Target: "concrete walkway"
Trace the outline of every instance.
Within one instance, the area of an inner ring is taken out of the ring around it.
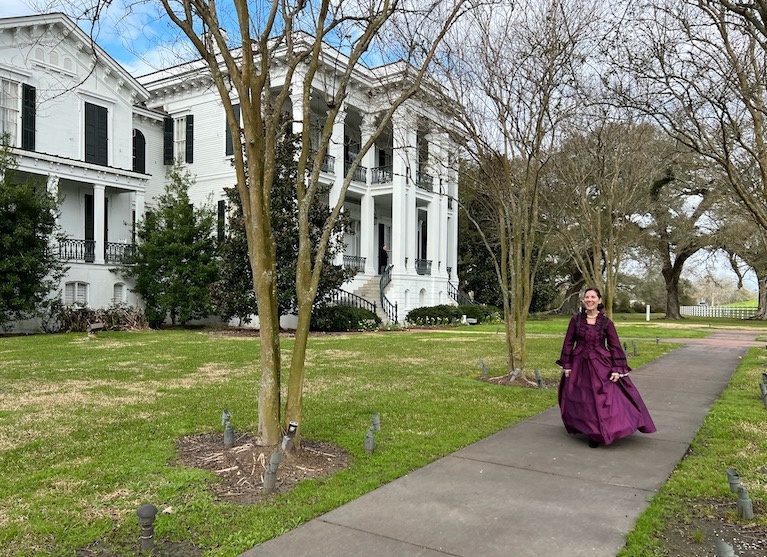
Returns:
[[[455,556],[478,557],[554,557],[567,556],[614,557],[622,547],[637,518],[685,454],[705,416],[726,385],[749,346],[764,346],[754,341],[755,331],[718,332],[705,339],[677,339],[687,344],[631,373],[659,430],[650,436],[637,433],[608,447],[589,448],[584,437],[566,435],[556,407],[462,449],[363,496],[288,533],[245,552],[242,556],[425,557]]]

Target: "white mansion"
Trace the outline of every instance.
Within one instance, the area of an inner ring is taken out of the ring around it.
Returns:
[[[58,223],[66,239],[58,243],[58,255],[70,267],[60,287],[64,302],[100,307],[122,302],[134,305],[142,303],[131,291],[131,282],[112,272],[133,244],[135,224],[163,190],[167,166],[180,159],[196,180],[190,192],[193,203],[218,203],[220,235],[224,234],[226,208],[224,190],[236,181],[231,164],[232,145],[221,102],[207,72],[190,63],[140,77],[132,76],[62,13],[0,19],[0,132],[9,133],[20,177],[42,179],[60,200]],[[388,130],[381,135],[354,174],[343,208],[352,221],[341,263],[359,272],[343,290],[356,294],[381,307],[381,291],[397,309],[399,321],[414,307],[452,303],[450,280],[457,284],[457,174],[451,167],[451,143],[434,123],[445,118],[433,107],[412,99],[399,108]],[[343,111],[337,118],[321,177],[335,192],[341,186],[351,161],[371,134],[376,114],[369,112],[368,92],[385,73],[392,80],[392,65],[376,68],[357,67]],[[320,129],[328,109],[320,83],[311,101],[312,129]],[[300,89],[288,108],[299,121],[302,113]],[[388,246],[386,281],[381,280],[383,246]]]

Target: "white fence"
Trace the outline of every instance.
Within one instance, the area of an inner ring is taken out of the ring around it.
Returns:
[[[680,311],[681,315],[705,317],[720,317],[738,319],[747,319],[752,317],[758,313],[758,306],[742,307],[710,306],[700,305],[695,306],[681,306]]]

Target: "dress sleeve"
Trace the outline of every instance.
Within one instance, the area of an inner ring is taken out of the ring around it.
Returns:
[[[573,349],[576,340],[575,335],[575,320],[579,318],[577,314],[571,318],[565,337],[560,357],[555,363],[559,365],[564,369],[571,369]]]
[[[607,347],[610,352],[611,358],[611,373],[616,372],[622,374],[628,373],[631,369],[627,363],[626,355],[622,347],[613,322],[608,319],[606,330]]]

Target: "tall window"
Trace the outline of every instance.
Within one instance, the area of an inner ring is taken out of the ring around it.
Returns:
[[[232,156],[234,152],[234,143],[229,124],[225,120],[225,152],[226,156]],[[240,121],[240,107],[239,103],[232,106],[236,118],[239,123]]]
[[[35,150],[36,138],[35,128],[36,126],[36,89],[29,85],[23,84],[21,124],[22,125],[21,144],[22,149],[33,151]]]
[[[0,78],[0,134],[8,134],[9,138],[9,144],[15,147],[18,136],[17,131],[19,116],[19,83]]]
[[[217,204],[217,239],[219,243],[223,242],[225,240],[226,224],[226,200],[219,200]]]
[[[133,171],[144,173],[146,172],[146,143],[144,135],[141,131],[134,129],[133,132],[133,163],[132,167]]]
[[[64,299],[64,303],[68,305],[75,304],[88,305],[88,283],[82,282],[68,282],[65,284]]]
[[[108,139],[107,128],[107,124],[108,112],[107,108],[85,102],[85,162],[106,166],[108,163],[108,156],[107,143]]]
[[[164,164],[168,165],[173,164],[174,160],[182,161],[188,163],[193,163],[193,158],[194,148],[193,144],[194,138],[194,118],[192,114],[175,119],[171,118],[166,118],[164,124]]]

